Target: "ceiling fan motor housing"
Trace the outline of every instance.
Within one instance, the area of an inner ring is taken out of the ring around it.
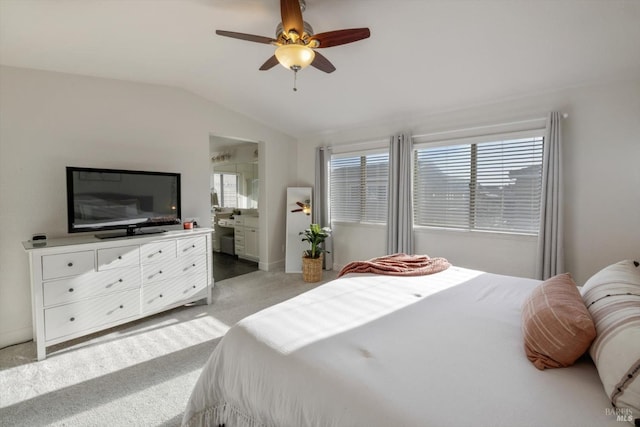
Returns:
[[[304,21],[303,22],[304,33],[298,37],[307,44],[307,40],[314,34],[312,26],[308,22]],[[276,35],[276,39],[284,44],[288,42],[289,38],[287,34],[284,34],[284,28],[282,23],[279,23],[276,28],[275,35]]]

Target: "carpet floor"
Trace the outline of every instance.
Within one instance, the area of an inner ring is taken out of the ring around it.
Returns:
[[[216,282],[213,292],[213,305],[196,304],[179,308],[80,339],[49,347],[47,359],[37,362],[35,344],[31,342],[16,345],[0,350],[0,423],[3,427],[14,426],[179,426],[192,388],[210,354],[226,331],[239,320],[260,310],[295,296],[336,277],[336,272],[324,271],[323,282],[313,284],[302,282],[300,274],[259,271]]]

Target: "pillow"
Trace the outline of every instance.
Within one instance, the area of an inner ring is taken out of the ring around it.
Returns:
[[[566,367],[571,365],[586,352],[596,335],[594,324],[575,283],[569,274],[560,274],[543,282],[535,288],[525,301],[522,308],[522,325],[525,350],[527,357],[538,369]]]
[[[581,291],[585,303],[595,323],[597,336],[590,349],[590,354],[595,363],[606,393],[614,407],[618,410],[626,409],[633,414],[627,418],[640,419],[640,265],[636,262],[628,260],[608,266],[594,275],[586,282]]]

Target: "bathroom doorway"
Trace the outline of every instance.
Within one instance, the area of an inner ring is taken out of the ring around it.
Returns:
[[[211,226],[213,230],[213,276],[216,281],[222,280],[258,270],[259,249],[258,203],[260,187],[258,168],[259,151],[257,142],[212,135],[210,139],[210,182],[211,204]]]

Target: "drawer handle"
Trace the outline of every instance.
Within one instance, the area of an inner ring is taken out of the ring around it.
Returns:
[[[75,317],[71,317],[70,320],[71,322],[75,321]]]
[[[156,255],[157,254],[161,254],[162,252],[162,250],[158,250],[156,253],[152,253],[148,255],[148,258],[150,258]]]
[[[163,294],[160,294],[159,297],[162,298],[163,296]]]
[[[74,292],[74,288],[69,288],[68,292]]]
[[[120,305],[119,308],[122,309],[125,307],[122,305]]]
[[[156,273],[152,274],[151,273],[148,277],[148,279],[151,279],[155,277],[156,275],[161,274],[164,272],[161,270]]]
[[[71,263],[70,261],[67,265],[68,267],[72,267],[73,265],[72,261]]]
[[[191,285],[193,286],[191,287],[195,289],[197,287],[195,285]]]
[[[122,260],[122,256],[118,256],[118,260]]]
[[[114,284],[118,283],[122,283],[123,281],[123,279],[121,278],[117,280],[117,281],[106,285],[106,288],[111,288]]]

